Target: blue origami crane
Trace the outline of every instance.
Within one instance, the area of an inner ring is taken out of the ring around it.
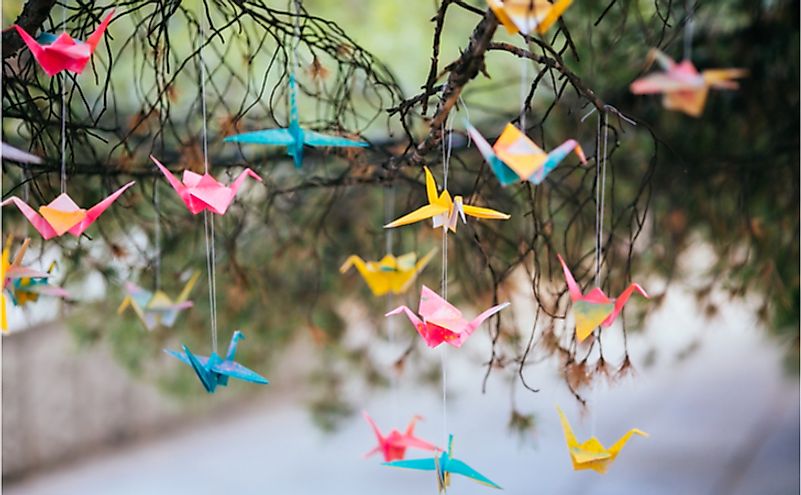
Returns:
[[[232,337],[225,360],[213,352],[210,357],[194,355],[187,346],[183,345],[183,353],[164,349],[168,354],[191,366],[194,370],[207,392],[214,393],[217,386],[227,386],[229,377],[260,384],[268,384],[269,381],[257,373],[234,361],[238,341],[245,338],[244,334],[237,330]]]
[[[453,435],[449,435],[448,452],[442,452],[439,457],[409,460],[401,460],[382,463],[385,465],[395,467],[428,471],[435,471],[437,475],[437,479],[438,489],[440,493],[445,491],[450,483],[450,474],[458,474],[472,479],[478,482],[493,488],[500,489],[502,488],[472,468],[462,461],[452,457],[452,449]]]
[[[296,101],[296,84],[294,75],[290,74],[289,78],[290,100],[290,121],[289,128],[272,129],[256,131],[229,136],[225,138],[223,142],[231,142],[270,145],[281,146],[286,146],[288,155],[292,157],[296,168],[302,167],[304,145],[327,147],[367,147],[368,143],[332,136],[325,135],[301,128],[299,121],[298,111]]]

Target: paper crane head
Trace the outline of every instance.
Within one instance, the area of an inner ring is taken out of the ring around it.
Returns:
[[[648,434],[638,429],[631,429],[609,448],[604,447],[602,443],[594,436],[582,443],[578,442],[566,417],[562,410],[558,406],[557,408],[574,471],[591,469],[603,475],[628,441],[634,434],[648,438]]]
[[[542,36],[559,18],[570,5],[573,0],[557,0],[552,3],[547,0],[487,0],[489,7],[511,35],[520,32],[527,35],[535,31]]]
[[[633,82],[630,86],[631,92],[638,95],[659,93],[663,93],[663,105],[666,109],[679,111],[696,118],[702,114],[708,94],[710,88],[719,89],[738,89],[738,84],[735,80],[747,76],[747,71],[740,69],[712,69],[699,72],[690,60],[685,60],[677,63],[658,49],[653,49],[649,52],[648,63],[649,67],[654,61],[659,64],[662,71],[647,75]]]
[[[184,202],[191,213],[196,215],[203,211],[208,210],[219,215],[224,215],[247,176],[262,182],[262,178],[249,168],[244,169],[229,187],[217,180],[207,172],[203,176],[188,170],[183,171],[182,181],[180,181],[162,164],[155,157],[151,156],[152,160],[165,176],[170,184]]]
[[[0,205],[14,204],[37,230],[45,240],[62,235],[68,232],[72,235],[78,237],[101,216],[104,211],[126,190],[136,183],[132,181],[122,187],[93,207],[87,210],[79,207],[67,193],[63,193],[48,204],[40,207],[38,213],[26,203],[14,195],[3,201]]]
[[[454,347],[459,348],[485,320],[508,306],[508,302],[494,306],[483,312],[471,321],[467,321],[463,316],[462,312],[428,287],[422,286],[418,315],[411,311],[407,306],[403,305],[389,312],[385,316],[391,316],[403,312],[414,326],[427,345],[433,348],[438,346],[444,342]]]
[[[381,296],[388,293],[397,294],[405,293],[412,284],[417,276],[425,267],[434,255],[435,250],[433,250],[418,260],[415,253],[408,253],[398,257],[388,254],[378,261],[366,261],[355,255],[351,255],[340,268],[340,273],[346,273],[354,265],[375,296]]]
[[[385,436],[381,432],[373,420],[366,411],[363,411],[363,416],[370,426],[374,433],[379,444],[364,456],[368,457],[380,452],[383,456],[385,462],[404,459],[407,448],[414,448],[423,450],[436,451],[440,449],[434,445],[418,438],[414,434],[414,429],[417,421],[423,418],[419,416],[414,416],[407,427],[406,432],[401,432],[395,429]]]
[[[491,209],[464,204],[462,196],[451,197],[448,191],[444,190],[441,194],[437,192],[437,186],[432,173],[425,166],[426,190],[428,204],[411,213],[404,216],[384,226],[384,228],[392,228],[406,225],[428,219],[432,219],[434,228],[442,228],[455,232],[460,217],[465,224],[466,222],[465,215],[483,219],[507,220],[511,216]]]
[[[586,158],[580,145],[573,139],[568,140],[548,154],[510,122],[492,147],[477,130],[468,123],[465,123],[466,130],[489,165],[491,169],[503,186],[509,185],[523,180],[527,180],[538,186],[553,169],[572,151],[576,153],[582,164],[586,163]]]
[[[609,298],[599,287],[595,287],[584,296],[572,273],[561,256],[557,255],[563,270],[564,275],[572,303],[572,309],[576,326],[576,336],[579,342],[583,342],[599,326],[606,328],[612,325],[628,300],[635,291],[647,298],[649,297],[645,290],[635,282],[631,284],[615,299]]]
[[[64,70],[78,74],[82,73],[100,41],[114,13],[113,9],[104,19],[92,35],[84,42],[73,39],[68,33],[64,32],[57,36],[47,33],[42,33],[38,40],[34,38],[18,25],[14,25],[17,32],[29,49],[38,63],[49,76],[53,76]]]

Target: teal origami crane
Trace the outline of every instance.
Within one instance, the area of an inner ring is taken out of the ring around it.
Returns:
[[[214,352],[208,357],[194,355],[187,346],[183,345],[183,353],[167,350],[165,352],[191,366],[194,370],[207,392],[214,393],[217,386],[227,386],[229,377],[258,384],[268,384],[269,381],[257,373],[234,361],[237,348],[238,341],[245,338],[244,334],[238,330],[233,333],[226,357],[224,360]]]
[[[388,466],[410,469],[429,471],[435,471],[437,476],[437,485],[440,493],[445,492],[450,483],[450,474],[458,474],[467,477],[492,488],[501,489],[501,487],[460,460],[452,457],[452,447],[453,437],[452,433],[449,437],[447,452],[442,452],[439,457],[428,458],[409,460],[401,460],[382,463]]]
[[[296,82],[293,74],[289,75],[290,103],[290,121],[289,128],[272,129],[262,130],[229,136],[223,140],[227,142],[283,146],[287,147],[287,154],[292,157],[296,168],[301,168],[303,159],[304,145],[316,147],[367,147],[368,143],[356,141],[334,136],[329,136],[304,129],[300,126],[296,98]]]

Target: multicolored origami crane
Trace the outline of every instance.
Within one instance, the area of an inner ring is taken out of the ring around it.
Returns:
[[[162,172],[183,201],[191,213],[196,215],[204,210],[208,210],[219,215],[224,215],[247,176],[262,182],[262,178],[249,168],[244,169],[230,186],[223,185],[207,172],[203,176],[188,170],[183,171],[182,183],[161,163],[151,155],[151,159]]]
[[[466,123],[465,128],[503,187],[526,179],[536,185],[540,184],[545,178],[571,151],[575,151],[582,164],[586,163],[586,158],[580,145],[573,139],[568,140],[548,154],[541,149],[513,124],[508,124],[492,147],[475,128]]]
[[[36,40],[19,26],[14,24],[16,31],[25,43],[39,64],[49,76],[53,76],[64,70],[78,74],[82,73],[100,41],[115,11],[112,10],[85,42],[73,39],[68,33],[64,32],[57,36],[53,34],[44,32]]]
[[[0,326],[3,331],[7,331],[6,296],[10,299],[15,306],[20,306],[37,301],[40,295],[59,297],[68,297],[68,292],[62,288],[49,284],[50,271],[44,272],[22,266],[22,262],[30,240],[26,238],[22,246],[15,256],[12,263],[11,260],[10,250],[13,238],[9,236],[2,252],[2,259],[0,263],[0,276],[3,280],[3,289],[0,293]]]
[[[269,381],[257,373],[234,361],[237,348],[238,341],[245,338],[244,334],[237,330],[233,335],[224,361],[220,356],[213,352],[210,357],[194,355],[187,346],[183,345],[183,353],[167,350],[165,352],[191,366],[208,393],[214,393],[217,386],[227,386],[229,377],[258,384],[268,384]]]
[[[387,466],[410,469],[429,471],[435,471],[437,478],[437,485],[440,493],[446,490],[450,483],[450,474],[458,474],[467,477],[492,488],[501,489],[501,487],[462,461],[452,457],[452,447],[453,437],[452,433],[449,437],[447,452],[443,451],[439,457],[409,460],[400,460],[383,463]]]
[[[630,430],[620,438],[617,442],[607,449],[601,443],[595,436],[590,437],[588,440],[580,444],[576,438],[566,417],[561,409],[557,407],[562,427],[574,470],[582,470],[591,469],[599,473],[604,474],[608,468],[631,437],[634,434],[648,438],[648,434],[636,428]]]
[[[99,218],[104,211],[126,190],[136,183],[131,181],[88,210],[81,208],[73,201],[67,193],[63,193],[45,206],[41,206],[38,213],[17,196],[11,196],[0,204],[2,206],[13,203],[42,236],[46,240],[62,235],[68,232],[77,238]]]
[[[289,74],[290,118],[289,128],[271,129],[244,133],[226,137],[223,141],[230,142],[282,146],[286,147],[288,155],[292,157],[296,168],[301,168],[303,159],[304,145],[316,147],[367,147],[368,143],[356,141],[334,136],[330,136],[303,129],[300,125],[296,97],[296,82],[293,74]]]
[[[553,3],[547,0],[487,0],[488,5],[498,19],[511,35],[520,32],[527,35],[536,30],[538,34],[542,35],[553,25],[571,4],[573,0],[557,0]]]
[[[459,217],[466,223],[465,215],[483,219],[505,220],[510,218],[510,215],[490,209],[463,204],[463,196],[456,196],[452,199],[450,193],[445,189],[441,194],[437,194],[437,186],[433,176],[429,169],[425,166],[426,182],[426,189],[428,204],[384,226],[384,228],[392,228],[414,223],[431,218],[433,222],[433,227],[447,229],[455,233]]]
[[[2,149],[0,152],[3,160],[16,161],[14,162],[29,164],[38,164],[42,162],[42,158],[16,148],[2,141]]]
[[[407,306],[403,305],[387,313],[386,317],[404,312],[429,347],[434,348],[445,342],[455,347],[459,348],[484,321],[508,306],[508,302],[497,305],[485,311],[469,322],[463,318],[462,312],[432,290],[424,285],[422,288],[418,311],[419,316],[412,312]]]
[[[411,252],[398,257],[388,254],[379,261],[372,261],[366,262],[358,256],[352,254],[339,269],[340,273],[346,273],[353,265],[357,269],[375,296],[381,296],[390,292],[394,294],[403,294],[410,287],[418,274],[422,271],[432,258],[436,250],[432,250],[418,261],[416,253]]]
[[[118,315],[122,314],[128,307],[132,308],[147,330],[151,331],[160,326],[170,328],[174,325],[180,312],[191,307],[193,303],[188,298],[201,272],[195,272],[189,279],[179,295],[174,301],[164,292],[160,290],[152,292],[142,288],[128,281],[124,286],[127,295],[119,306],[117,311]]]
[[[562,267],[572,303],[572,310],[574,315],[576,327],[576,335],[579,342],[583,342],[598,326],[606,328],[611,326],[635,290],[644,297],[649,298],[645,290],[639,285],[635,283],[630,284],[616,299],[610,299],[599,287],[595,287],[585,295],[583,295],[571,272],[561,256],[557,255]]]
[[[423,450],[435,451],[442,450],[435,446],[414,436],[414,429],[417,421],[422,418],[418,416],[414,416],[408,426],[404,434],[394,428],[387,436],[383,436],[381,432],[375,423],[365,410],[362,414],[371,427],[378,441],[378,445],[367,453],[366,452],[365,457],[369,457],[377,453],[381,452],[386,462],[404,459],[405,453],[407,448],[415,448]]]
[[[733,80],[746,77],[747,71],[743,69],[709,69],[700,73],[690,60],[684,60],[679,64],[658,49],[651,49],[648,56],[649,66],[655,61],[661,66],[662,72],[650,74],[631,83],[630,88],[631,92],[637,95],[663,93],[663,106],[669,110],[677,110],[694,117],[700,116],[703,111],[708,94],[710,88],[721,89],[736,89],[740,86]]]

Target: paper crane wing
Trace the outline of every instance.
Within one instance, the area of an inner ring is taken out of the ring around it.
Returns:
[[[408,448],[418,448],[416,449],[435,451],[439,448],[432,444],[413,436],[409,435],[405,435],[398,441],[402,446]]]
[[[285,146],[294,144],[295,140],[289,130],[283,129],[272,129],[249,132],[225,137],[223,142],[232,142],[254,144]]]
[[[535,30],[542,35],[553,25],[570,5],[573,0],[558,0],[552,4],[546,0],[488,0],[488,4],[496,16],[510,34],[515,34],[519,31],[527,35]]]
[[[231,377],[250,382],[264,384],[268,384],[269,382],[266,378],[234,361],[224,361],[211,367],[212,371]]]
[[[433,458],[426,458],[424,459],[401,460],[382,463],[388,466],[409,469],[429,471],[436,471],[436,460]]]
[[[418,312],[426,321],[455,332],[460,332],[466,324],[461,311],[439,295],[426,286],[422,286],[421,295]]]
[[[43,160],[39,157],[21,150],[2,142],[2,149],[0,152],[4,160],[14,161],[19,163],[36,164],[40,164]]]
[[[527,179],[534,184],[539,185],[547,176],[547,175],[557,167],[571,151],[575,151],[582,164],[586,163],[586,158],[582,149],[575,140],[571,139],[566,141],[561,145],[550,152],[542,166]]]
[[[393,228],[414,223],[434,217],[448,212],[449,208],[445,206],[433,204],[429,204],[418,209],[384,226],[384,228]]]
[[[501,489],[501,487],[459,459],[450,459],[447,464],[447,471],[451,473],[458,474],[467,477],[492,488]]]
[[[304,144],[311,146],[322,147],[367,147],[369,143],[351,140],[345,138],[334,136],[330,136],[307,130],[304,130],[303,134]]]
[[[674,77],[666,73],[653,73],[636,80],[630,84],[630,89],[633,94],[649,94],[684,91],[691,91],[699,89],[703,85],[703,81],[690,81]],[[698,82],[702,83],[700,86]]]
[[[4,206],[8,204],[12,204],[15,205],[37,231],[42,235],[43,239],[48,240],[59,235],[58,234],[55,229],[41,216],[32,208],[19,198],[15,196],[11,196],[2,202],[0,205]]]
[[[491,209],[482,207],[478,207],[469,205],[464,205],[462,206],[464,214],[477,218],[486,219],[503,220],[508,220],[511,216],[507,214]]]
[[[492,147],[476,129],[469,124],[465,123],[465,127],[469,135],[474,142],[487,163],[489,164],[492,171],[498,179],[502,186],[507,186],[516,183],[520,181],[520,176],[503,162],[495,153]]]
[[[180,360],[191,367],[192,363],[186,353],[178,352],[170,350],[165,349],[166,353]],[[193,354],[190,352],[188,353],[193,355],[192,356],[200,365],[205,366],[209,358],[205,356],[198,356]],[[185,349],[188,350],[188,348]]]
[[[131,181],[110,195],[88,210],[87,210],[84,218],[76,225],[69,229],[70,234],[78,237],[101,216],[103,212],[111,206],[126,190],[134,185],[136,181]]]
[[[185,345],[183,347],[184,353],[190,365],[193,369],[204,387],[209,393],[213,393],[217,385],[217,381],[212,373],[206,369],[206,360],[201,361],[201,358],[196,357]]]

